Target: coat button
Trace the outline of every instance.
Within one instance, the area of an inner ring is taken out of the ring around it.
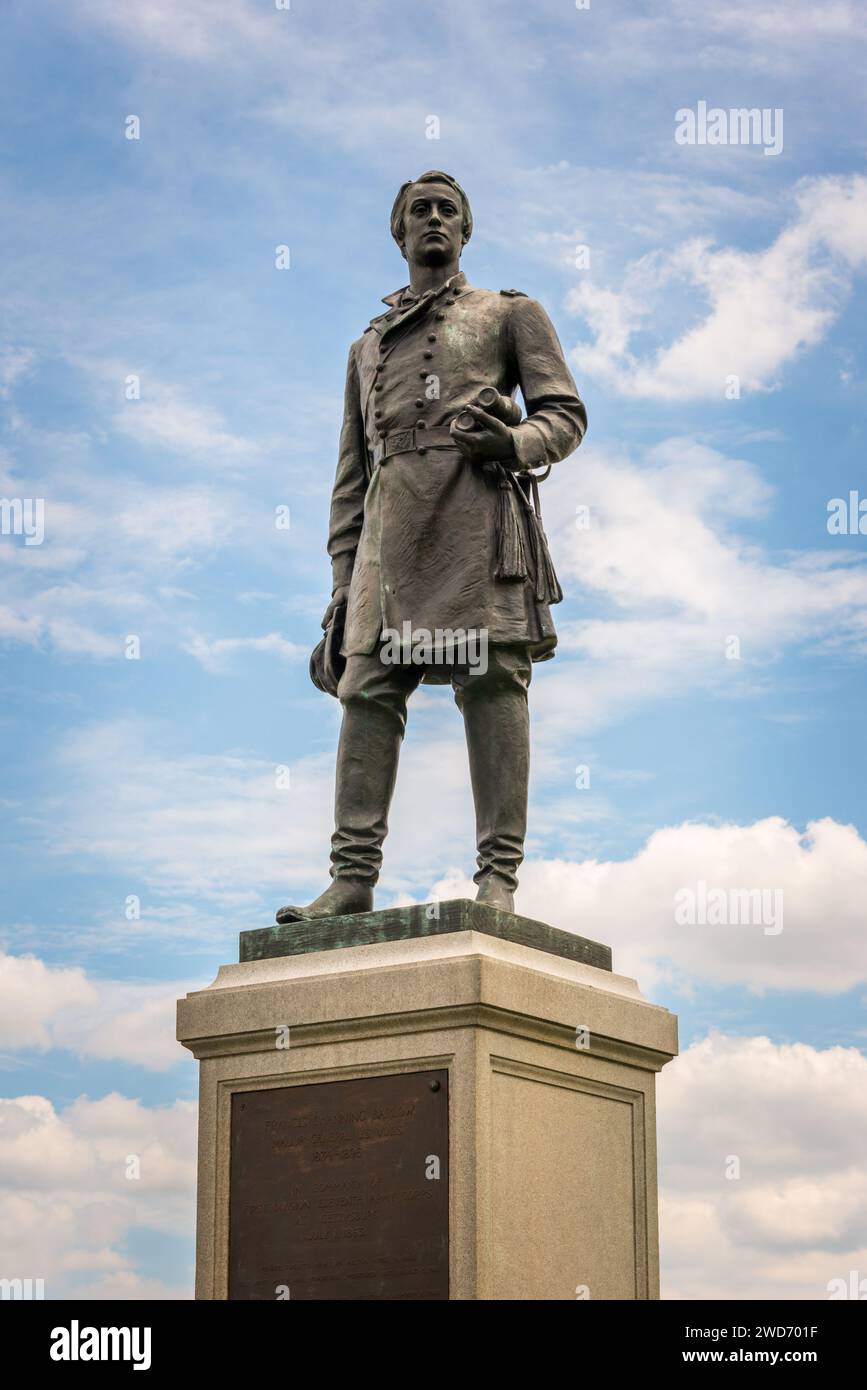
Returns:
[[[415,401],[415,405],[417,409],[425,408],[425,401],[420,398]]]
[[[433,352],[429,350],[425,350],[422,356],[426,359],[431,359],[433,356]]]
[[[446,316],[443,312],[438,312],[435,316],[436,319],[440,321],[444,320]]]
[[[426,454],[427,450],[426,446],[418,446],[416,452],[422,455]]]
[[[437,341],[436,334],[432,333],[428,335],[428,341],[433,343]]]
[[[421,419],[416,421],[416,428],[421,429],[427,429],[427,424],[425,420]]]
[[[374,391],[378,392],[382,391],[383,387],[381,383],[377,383],[374,387]]]
[[[426,380],[429,374],[425,369],[419,372],[420,379]]]

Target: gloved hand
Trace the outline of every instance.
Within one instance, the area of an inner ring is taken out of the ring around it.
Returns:
[[[482,463],[494,461],[504,462],[509,466],[517,466],[512,428],[476,405],[468,405],[463,409],[472,415],[477,423],[474,430],[459,430],[454,419],[450,426],[450,434],[463,455],[472,461]]]
[[[339,586],[335,591],[322,619],[321,625],[324,631],[328,627],[335,611],[339,606],[347,603],[349,591],[349,585],[346,586]]]

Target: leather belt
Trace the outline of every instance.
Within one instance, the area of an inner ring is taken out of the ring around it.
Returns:
[[[373,462],[378,465],[388,458],[398,454],[420,451],[429,448],[441,449],[446,448],[456,449],[457,445],[447,427],[434,427],[420,428],[414,427],[408,429],[391,432],[378,442],[373,451]]]

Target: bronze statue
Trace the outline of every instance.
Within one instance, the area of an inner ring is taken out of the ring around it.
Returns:
[[[279,909],[278,922],[371,911],[405,724],[407,699],[420,682],[451,683],[465,726],[477,825],[477,901],[511,912],[525,837],[529,764],[528,690],[533,662],[551,658],[557,641],[549,606],[562,597],[542,530],[534,468],[562,460],[581,443],[587,416],[551,322],[540,304],[516,290],[487,291],[473,287],[458,266],[473,228],[469,201],[456,180],[439,170],[402,185],[392,209],[391,231],[409,265],[410,285],[384,298],[388,307],[350,348],[343,424],[331,507],[328,549],[332,561],[333,596],[322,622],[327,634],[310,663],[313,680],[339,697],[344,713],[338,753],[330,886],[311,905]],[[520,387],[527,413],[522,421],[515,396]]]

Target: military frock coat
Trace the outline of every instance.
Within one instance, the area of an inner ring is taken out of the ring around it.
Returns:
[[[406,288],[384,299],[389,311],[377,317],[350,349],[338,462],[331,506],[328,549],[332,562],[334,588],[350,585],[342,654],[372,653],[385,628],[402,633],[407,621],[413,630],[486,630],[489,643],[527,644],[534,661],[552,655],[556,635],[548,605],[536,599],[532,583],[495,578],[497,485],[490,473],[465,458],[456,447],[429,447],[427,441],[442,439],[450,421],[488,385],[509,396],[520,388],[528,415],[513,431],[517,458],[524,469],[561,460],[581,444],[587,417],[551,321],[539,303],[515,290],[493,292],[473,287],[460,272],[438,290],[419,297]]]

